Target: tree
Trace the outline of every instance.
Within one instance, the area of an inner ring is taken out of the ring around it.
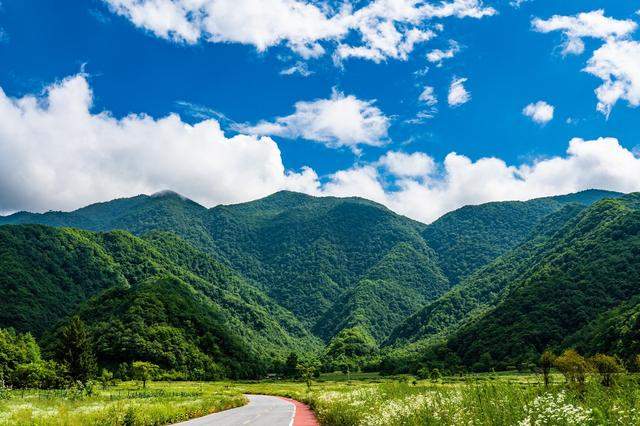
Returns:
[[[151,380],[158,371],[159,367],[153,363],[141,361],[134,361],[131,366],[131,374],[133,379],[141,381],[143,385],[143,388],[146,388],[147,381]]]
[[[60,365],[53,361],[43,361],[39,361],[22,364],[17,365],[13,371],[10,378],[13,385],[17,388],[28,389],[48,389],[59,388],[64,385],[64,375]]]
[[[307,385],[307,390],[311,390],[312,380],[317,370],[317,365],[309,361],[302,363],[298,364],[297,369],[299,376],[303,378]]]
[[[544,383],[545,387],[548,387],[549,383],[550,373],[551,369],[553,366],[556,358],[554,354],[550,351],[546,350],[542,354],[540,358],[540,367],[543,375]]]
[[[70,379],[85,383],[95,375],[97,367],[90,336],[85,324],[76,314],[61,330],[61,360],[66,365]]]
[[[112,372],[106,369],[102,369],[101,375],[99,376],[99,380],[101,385],[103,389],[107,389],[110,385],[113,385],[114,381],[114,376]]]
[[[297,373],[297,368],[299,363],[297,354],[293,352],[291,352],[288,357],[285,363],[285,376],[292,378],[296,377]]]
[[[587,374],[592,370],[590,365],[585,358],[572,349],[569,349],[564,351],[562,355],[558,356],[555,360],[554,365],[565,377],[568,384],[576,385],[579,390],[583,390]]]
[[[611,387],[614,383],[615,379],[615,375],[624,372],[624,369],[620,362],[614,357],[602,354],[597,354],[589,359],[590,361],[596,371],[600,376],[602,384],[607,387]]]

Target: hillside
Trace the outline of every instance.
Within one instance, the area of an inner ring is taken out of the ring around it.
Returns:
[[[153,303],[161,304],[156,308],[165,313],[173,330],[154,335],[153,343],[146,344],[143,339],[137,342],[136,356],[147,356],[146,350],[153,346],[168,346],[177,333],[189,333],[187,329],[199,321],[203,324],[197,334],[201,338],[206,335],[211,339],[238,344],[225,352],[225,367],[229,374],[248,373],[246,365],[230,369],[240,355],[252,358],[251,364],[262,365],[284,357],[293,349],[309,352],[319,349],[319,342],[309,334],[296,318],[231,270],[172,235],[154,234],[143,240],[123,231],[96,234],[88,231],[30,225],[0,226],[0,251],[3,255],[0,264],[0,292],[8,308],[0,316],[0,326],[32,331],[40,334],[52,331],[57,321],[62,320],[79,309],[95,309],[85,318],[92,328],[101,329],[97,322],[110,324],[108,328],[128,342],[128,328],[140,323],[155,324]],[[185,342],[194,345],[193,336],[188,335],[178,338],[178,345],[168,356],[183,352]],[[120,311],[132,309],[137,313],[128,324]],[[181,322],[177,324],[175,306],[184,306]],[[141,297],[145,300],[152,296],[152,301],[134,309]],[[207,344],[207,352],[215,347]],[[168,297],[161,297],[161,288]],[[106,308],[112,305],[117,312]],[[189,368],[181,363],[183,371]],[[106,335],[103,329],[98,335]]]
[[[614,198],[623,195],[615,192],[596,190],[589,190],[573,194],[536,199],[523,202],[496,202],[473,206],[467,206],[445,215],[424,229],[423,236],[429,246],[437,252],[442,269],[451,282],[455,284],[479,268],[515,247],[527,238],[541,219],[570,203],[589,205],[604,198]]]
[[[533,230],[530,238],[523,243],[472,274],[453,289],[427,305],[416,314],[408,318],[393,331],[386,343],[388,345],[398,345],[445,337],[451,334],[461,325],[477,317],[496,304],[505,296],[512,284],[521,277],[525,277],[540,261],[547,242],[570,220],[580,213],[586,206],[578,204],[570,204],[547,216]]]
[[[569,337],[602,315],[640,294],[637,283],[640,278],[640,195],[632,194],[616,200],[604,200],[593,205],[571,220],[542,247],[536,265],[509,285],[511,289],[501,302],[455,334],[448,343],[448,347],[459,355],[464,365],[472,365],[483,359],[483,365],[494,365],[498,367],[533,362],[541,351],[548,347],[561,347]]]
[[[590,203],[604,197],[620,195],[604,191],[592,191],[525,202],[505,202],[466,207],[450,213],[428,226],[402,217],[371,201],[355,198],[315,197],[284,191],[256,201],[207,209],[177,194],[166,191],[150,196],[145,195],[95,204],[69,213],[53,212],[42,214],[19,213],[0,219],[0,224],[37,223],[99,231],[122,229],[144,238],[176,268],[200,274],[202,279],[224,281],[248,303],[263,306],[269,316],[277,319],[288,332],[301,336],[311,330],[326,341],[345,328],[363,325],[380,343],[388,338],[394,328],[425,306],[420,318],[394,334],[391,340],[414,341],[457,324],[457,320],[450,324],[446,318],[466,318],[464,312],[494,303],[492,297],[457,309],[462,300],[477,297],[462,288],[473,287],[486,290],[491,285],[501,287],[500,283],[479,279],[477,286],[464,279],[527,239],[541,219],[570,203]],[[436,306],[445,318],[431,321],[424,313]],[[222,277],[207,265],[223,266],[236,278]],[[76,297],[74,304],[104,288],[106,284],[95,283],[96,289]],[[123,252],[117,262],[127,263],[138,254]],[[431,303],[452,288],[453,299]],[[61,319],[69,310],[64,302],[57,310]],[[227,307],[239,315],[245,310],[241,305]]]

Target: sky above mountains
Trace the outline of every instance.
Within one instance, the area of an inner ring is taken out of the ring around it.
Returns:
[[[252,200],[284,188],[316,195],[355,195],[373,199],[402,214],[427,222],[462,205],[496,200],[523,199],[596,188],[628,192],[640,190],[640,110],[640,1],[586,0],[456,0],[437,1],[395,0],[344,1],[260,0],[2,0],[0,10],[0,212],[70,210],[96,201],[172,189],[207,206]]]

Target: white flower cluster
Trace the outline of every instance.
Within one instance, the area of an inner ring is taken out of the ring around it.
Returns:
[[[536,397],[532,403],[526,407],[526,417],[518,425],[523,426],[563,425],[571,426],[580,426],[589,422],[592,417],[592,410],[574,405],[567,401],[567,397],[564,391],[555,394],[549,393]]]
[[[385,426],[397,424],[401,424],[403,420],[415,415],[419,411],[423,409],[427,405],[430,400],[425,394],[417,394],[400,399],[390,400],[385,403],[375,412],[368,414],[361,422],[361,426]]]

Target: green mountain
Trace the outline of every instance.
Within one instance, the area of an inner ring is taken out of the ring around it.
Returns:
[[[455,284],[479,268],[523,242],[529,236],[541,219],[570,203],[589,205],[604,198],[615,198],[623,195],[615,192],[596,190],[589,190],[573,194],[536,199],[524,202],[496,202],[473,206],[467,206],[445,215],[426,228],[423,233],[424,238],[429,246],[437,252],[442,269],[451,282]]]
[[[320,336],[327,340],[338,334],[341,330],[358,326],[364,327],[377,341],[383,341],[395,327],[405,320],[408,314],[415,312],[427,302],[436,298],[449,288],[448,281],[434,261],[435,253],[424,243],[417,246],[402,242],[393,248],[359,280],[355,286],[345,291],[334,305],[315,326],[314,331]]]
[[[397,345],[416,342],[423,340],[438,340],[451,334],[463,324],[483,314],[498,303],[507,294],[510,287],[519,277],[526,276],[540,262],[545,245],[567,222],[575,217],[586,207],[580,204],[569,204],[561,209],[545,217],[543,221],[534,227],[530,238],[518,246],[472,274],[451,290],[427,305],[417,313],[407,319],[391,333],[386,343],[388,345]]]
[[[165,368],[183,371],[201,371],[200,367],[179,361],[171,362],[150,355],[167,351],[169,357],[188,354],[191,359],[200,359],[200,365],[209,365],[231,376],[249,376],[294,350],[313,352],[320,348],[319,343],[295,317],[235,272],[173,235],[154,233],[142,239],[123,231],[100,233],[34,225],[0,226],[0,289],[6,308],[0,314],[0,326],[32,331],[39,335],[54,331],[55,324],[79,310],[100,339],[109,339],[110,352],[102,352],[105,361],[147,359],[155,361]],[[211,376],[215,371],[204,371],[204,375]],[[203,362],[206,357],[213,359],[213,363]]]
[[[459,356],[465,365],[473,365],[481,360],[484,366],[491,365],[499,367],[533,362],[546,347],[559,348],[578,340],[571,335],[579,335],[582,328],[584,336],[593,335],[607,323],[606,315],[617,317],[616,308],[628,311],[624,304],[640,294],[637,283],[640,278],[640,194],[632,194],[621,198],[600,201],[570,220],[534,253],[535,260],[523,259],[530,267],[515,276],[502,300],[465,326],[451,337],[447,346]]]
[[[231,329],[248,348],[263,346],[278,356],[293,347],[302,352],[319,348],[314,335],[327,342],[342,330],[359,327],[379,341],[396,345],[440,339],[462,328],[502,303],[516,283],[544,259],[547,241],[586,206],[603,198],[615,198],[621,194],[604,191],[591,191],[524,202],[505,202],[466,207],[446,215],[428,226],[395,214],[379,204],[359,198],[315,197],[284,191],[256,201],[208,209],[177,194],[167,191],[150,196],[145,195],[92,205],[72,212],[20,213],[0,218],[0,225],[33,223],[107,233],[84,232],[67,228],[0,226],[0,253],[7,253],[0,262],[5,274],[0,280],[0,294],[14,302],[3,318],[0,313],[0,326],[11,326],[41,334],[49,331],[48,321],[61,321],[107,289],[144,286],[168,277],[179,286],[186,285],[218,309]],[[123,306],[139,296],[125,292]],[[183,323],[166,325],[180,330]]]
[[[292,311],[300,321],[327,340],[340,330],[339,325],[325,325],[325,316],[340,308],[350,294],[363,294],[356,289],[361,280],[373,278],[383,288],[392,293],[401,286],[400,292],[406,292],[405,301],[392,302],[382,313],[370,309],[364,322],[374,324],[371,331],[382,339],[403,318],[417,309],[422,303],[439,295],[450,287],[435,260],[436,256],[425,244],[420,234],[426,226],[396,214],[378,204],[358,198],[313,197],[297,193],[283,191],[253,202],[207,209],[174,193],[167,192],[151,196],[142,196],[93,205],[70,213],[47,213],[40,215],[21,213],[0,219],[0,223],[38,223],[55,226],[66,226],[98,231],[125,229],[137,235],[144,235],[152,231],[172,232],[215,260],[232,268],[286,309]],[[404,269],[403,263],[420,263],[424,261],[425,265],[413,266],[416,276],[411,279],[396,277],[395,269]],[[418,248],[402,253],[404,245]],[[402,260],[402,255],[414,258]],[[382,270],[386,267],[390,268],[386,274]],[[361,315],[348,312],[351,317]],[[346,318],[345,324],[353,321]]]

